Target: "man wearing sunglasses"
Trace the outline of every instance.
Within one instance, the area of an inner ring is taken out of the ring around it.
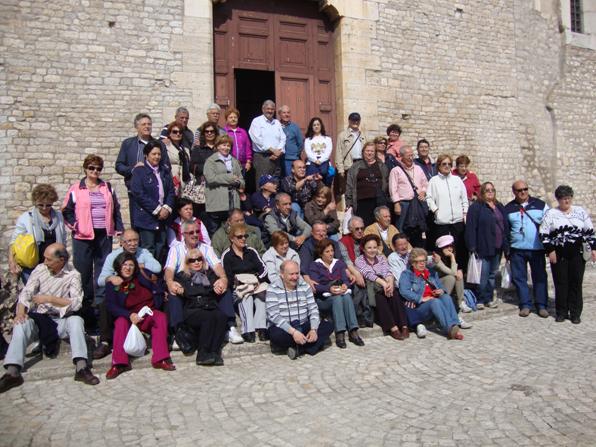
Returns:
[[[539,316],[545,319],[549,315],[546,309],[548,304],[547,281],[545,253],[538,231],[544,215],[548,207],[544,201],[530,196],[528,184],[522,180],[518,180],[513,183],[512,188],[514,199],[505,206],[505,215],[508,220],[510,229],[509,233],[511,273],[512,281],[515,286],[519,299],[519,317],[527,317],[530,313],[532,307],[532,302],[527,281],[527,266],[530,265],[533,287],[534,305]]]

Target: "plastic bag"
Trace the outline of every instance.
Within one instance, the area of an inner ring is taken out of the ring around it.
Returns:
[[[501,268],[501,288],[504,289],[508,289],[512,287],[511,276],[511,268],[510,263],[508,260]]]
[[[342,233],[343,235],[351,233],[350,232],[349,227],[348,225],[350,220],[353,216],[353,211],[352,207],[349,207],[345,212],[344,214],[342,226]]]
[[[30,268],[36,267],[39,261],[38,250],[37,244],[34,238],[33,234],[25,233],[27,234],[19,234],[12,246],[13,253],[15,262],[21,267]]]
[[[480,284],[481,273],[482,267],[482,261],[477,257],[475,253],[472,253],[469,259],[467,271],[467,282],[471,284]]]
[[[145,339],[143,335],[139,329],[136,324],[132,324],[127,334],[124,344],[124,349],[126,353],[132,356],[137,357],[142,357],[145,353],[147,348]]]

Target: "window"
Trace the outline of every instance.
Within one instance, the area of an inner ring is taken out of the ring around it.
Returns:
[[[582,9],[581,0],[570,0],[571,27],[571,31],[577,33],[583,33],[582,13]]]

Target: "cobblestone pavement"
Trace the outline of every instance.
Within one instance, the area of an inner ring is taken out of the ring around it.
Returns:
[[[596,446],[596,292],[596,271],[593,267],[587,274],[585,305],[582,324],[556,323],[553,318],[543,319],[534,314],[524,319],[511,312],[496,313],[492,318],[479,318],[461,343],[431,333],[424,341],[412,337],[404,342],[371,335],[362,349],[350,344],[347,351],[332,347],[314,357],[304,357],[292,362],[286,357],[255,351],[226,356],[226,367],[201,368],[187,361],[177,361],[178,370],[170,373],[139,367],[107,383],[104,368],[95,367],[103,382],[94,388],[75,383],[71,376],[54,379],[30,380],[0,397],[0,445],[11,446],[83,445],[91,447],[109,445],[276,445],[325,445],[476,446],[555,445]]]

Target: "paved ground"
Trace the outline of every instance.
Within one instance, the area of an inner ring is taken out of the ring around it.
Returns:
[[[201,368],[177,355],[178,371],[170,373],[145,368],[139,361],[134,370],[109,383],[104,380],[104,363],[95,366],[103,382],[94,388],[75,383],[71,376],[44,380],[38,375],[56,361],[65,369],[67,360],[43,361],[32,367],[23,386],[0,396],[0,446],[83,445],[87,446],[124,445],[329,445],[474,446],[555,445],[596,446],[596,269],[590,267],[585,286],[587,294],[582,324],[555,323],[553,318],[541,319],[534,314],[525,319],[519,318],[511,305],[503,304],[498,311],[478,313],[463,342],[451,341],[432,333],[425,341],[412,338],[402,343],[379,335],[378,331],[368,332],[364,349],[350,344],[346,351],[333,347],[314,357],[306,357],[293,362],[284,356],[272,356],[263,345],[226,348],[226,367]]]

